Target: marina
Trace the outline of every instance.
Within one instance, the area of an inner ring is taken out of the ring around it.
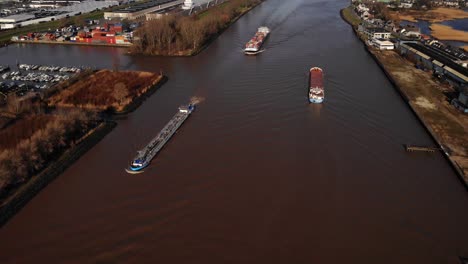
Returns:
[[[179,107],[178,111],[173,117],[165,126],[155,138],[153,138],[147,146],[138,152],[137,156],[134,159],[130,165],[126,170],[127,172],[132,174],[141,172],[149,165],[151,161],[158,153],[169,140],[177,130],[184,122],[189,116],[195,108],[195,105],[190,104],[188,105]]]
[[[0,66],[0,92],[5,94],[14,93],[18,96],[25,96],[29,91],[34,92],[44,90],[55,84],[65,81],[78,74],[85,68],[83,67],[70,67],[46,65],[28,64],[17,64],[17,69],[13,69],[9,66]]]

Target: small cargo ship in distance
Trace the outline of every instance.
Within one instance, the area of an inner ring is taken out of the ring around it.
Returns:
[[[323,75],[323,70],[318,67],[314,67],[310,69],[309,76],[309,99],[310,103],[322,103],[324,100],[324,96]]]
[[[169,140],[177,130],[189,116],[195,108],[195,104],[191,104],[179,107],[178,111],[159,133],[156,137],[152,139],[146,147],[141,150],[137,152],[137,155],[126,170],[129,173],[136,173],[143,172],[143,169],[147,167],[155,156]]]
[[[260,52],[261,52],[261,48],[264,43],[270,32],[270,29],[267,27],[260,27],[252,39],[251,39],[247,42],[245,46],[244,53],[247,55],[254,55]]]

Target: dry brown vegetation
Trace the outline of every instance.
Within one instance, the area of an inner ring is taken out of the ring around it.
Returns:
[[[0,198],[4,197],[10,189],[25,182],[31,177],[43,169],[52,160],[59,155],[66,149],[73,145],[75,141],[83,136],[91,127],[95,125],[94,117],[81,111],[76,110],[74,111],[69,111],[65,114],[60,114],[48,115],[42,114],[26,117],[3,129],[0,133]]]
[[[430,27],[432,32],[431,35],[436,38],[440,40],[447,40],[464,41],[468,41],[468,32],[461,30],[457,30],[452,28],[452,27],[440,24],[432,24]]]
[[[400,57],[396,52],[390,51],[372,51],[390,74],[405,95],[409,98],[409,102],[424,122],[434,133],[436,138],[443,145],[448,147],[452,151],[450,158],[457,163],[464,173],[465,181],[468,182],[468,136],[468,118],[458,111],[448,102],[447,98],[441,89],[442,85],[437,81],[432,78],[430,73],[419,70],[415,68],[413,63]]]
[[[417,22],[417,20],[425,20],[434,23],[449,20],[468,18],[468,12],[463,11],[462,9],[444,8],[436,8],[428,11],[424,10],[410,10],[401,12],[391,12],[391,16],[395,19],[401,20],[405,20],[413,22]]]
[[[261,2],[263,0],[230,0],[203,13],[189,17],[176,17],[172,15],[165,16],[162,18],[149,21],[140,29],[136,32],[137,38],[131,48],[131,52],[153,55],[191,55],[195,53],[209,41],[214,36],[229,25],[234,19],[247,11]]]
[[[147,72],[123,71],[117,71],[101,70],[73,84],[69,87],[61,91],[49,98],[48,104],[52,106],[63,107],[77,107],[99,111],[113,109],[118,112],[124,110],[126,106],[130,104],[137,98],[146,92],[152,87],[158,83],[163,77],[159,74]]]

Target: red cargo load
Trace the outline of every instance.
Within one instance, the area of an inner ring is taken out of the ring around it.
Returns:
[[[320,68],[316,67],[310,69],[310,88],[316,88],[314,87],[323,88],[323,72]]]

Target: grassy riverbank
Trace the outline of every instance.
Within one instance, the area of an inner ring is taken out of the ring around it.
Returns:
[[[357,28],[358,26],[361,22],[361,20],[355,13],[352,6],[350,6],[341,10],[340,11],[341,15],[343,19],[354,27]]]
[[[47,168],[42,171],[38,174],[34,176],[28,181],[10,192],[8,196],[0,201],[0,227],[4,224],[38,193],[84,154],[96,144],[116,126],[115,122],[105,121],[107,122],[101,122],[93,129],[89,131],[78,140],[76,145],[67,150],[54,161],[48,164]]]
[[[134,43],[130,49],[130,53],[161,56],[192,56],[197,54],[207,47],[213,40],[232,24],[249,11],[264,1],[262,0],[231,0],[209,9],[199,14],[193,15],[189,17],[183,16],[168,15],[160,19],[148,21],[144,26],[136,31],[136,35]]]
[[[450,87],[442,84],[437,80],[432,77],[431,73],[422,71],[416,68],[413,63],[403,58],[396,51],[380,51],[369,48],[367,49],[382,68],[388,77],[405,99],[413,111],[423,124],[437,143],[446,150],[450,161],[463,179],[466,185],[468,182],[468,136],[468,119],[460,112],[450,105],[447,95],[454,92]],[[346,22],[351,24],[351,20]]]

